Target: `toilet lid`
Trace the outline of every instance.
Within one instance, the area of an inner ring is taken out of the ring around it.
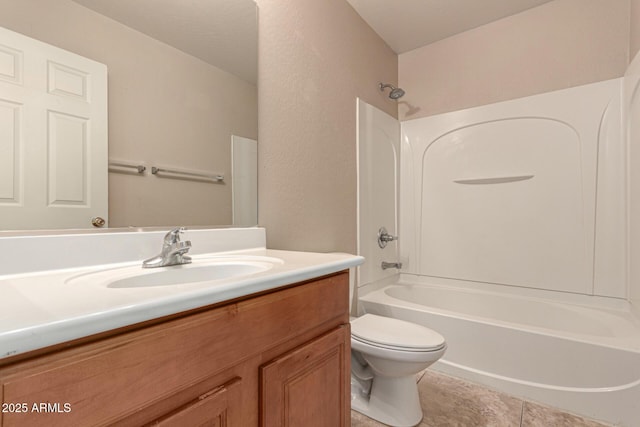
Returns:
[[[383,347],[403,349],[417,351],[425,351],[442,348],[445,343],[444,337],[438,333],[426,327],[412,323],[396,319],[370,314],[366,314],[351,321],[351,333],[356,339]]]

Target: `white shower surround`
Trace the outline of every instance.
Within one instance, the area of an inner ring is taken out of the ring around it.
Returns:
[[[402,123],[400,250],[405,266],[404,272],[421,275],[619,298],[626,298],[625,267],[625,209],[624,162],[625,148],[621,134],[621,78],[573,88],[409,121]]]
[[[381,219],[393,222],[387,203],[397,195],[375,188],[359,193],[359,254],[369,253],[359,278],[359,309],[424,324],[441,332],[449,342],[449,351],[434,368],[533,400],[620,425],[632,426],[640,417],[636,402],[640,400],[640,338],[638,267],[630,260],[640,241],[633,217],[640,205],[632,192],[640,161],[632,146],[640,134],[640,59],[636,58],[623,78],[402,123],[401,165],[389,156],[377,156],[371,164],[359,159],[359,189],[365,186],[367,177],[374,173],[399,182],[393,189],[399,193],[398,253],[380,251],[372,238]],[[545,257],[545,246],[533,245],[498,247],[500,241],[481,242],[476,231],[466,234],[455,227],[455,219],[465,219],[464,227],[491,220],[491,211],[503,221],[510,215],[530,215],[544,223],[499,230],[500,220],[490,223],[494,228],[485,237],[498,236],[512,242],[514,230],[529,234],[529,244],[541,235],[551,236],[573,226],[568,245],[555,252],[561,263]],[[400,142],[380,135],[390,132],[391,118],[360,101],[359,150],[373,144],[392,144],[377,151],[398,153]],[[480,133],[481,144],[465,151],[471,155],[451,165],[448,147],[433,145],[438,139],[463,148],[470,130],[479,130],[481,123],[504,138],[493,141],[494,132]],[[560,158],[541,163],[539,147],[526,147],[538,142],[550,148],[549,141],[564,144],[563,137],[573,140],[558,152]],[[486,202],[476,201],[473,212],[441,208],[455,206],[449,197],[474,197],[481,191]],[[401,274],[391,275],[375,267],[381,258],[398,257],[404,264]],[[546,215],[538,202],[527,205],[529,196],[541,200],[556,192],[555,213]],[[513,198],[528,208],[509,212],[494,205],[500,197]],[[429,210],[436,199],[441,211],[437,219]],[[474,256],[487,257],[489,266],[471,262]],[[451,223],[441,233],[433,218]],[[442,267],[444,253],[456,261]],[[423,204],[426,177],[430,200]],[[450,191],[434,192],[433,181]],[[523,124],[525,145],[515,125]],[[520,142],[519,150],[510,150],[510,141]],[[524,249],[531,251],[521,262],[517,258]],[[483,251],[473,253],[473,245],[483,247]],[[428,159],[429,155],[445,153],[440,158]],[[456,244],[445,241],[449,235]],[[432,170],[423,172],[426,163]]]

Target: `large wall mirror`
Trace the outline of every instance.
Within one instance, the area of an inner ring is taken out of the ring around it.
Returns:
[[[106,65],[108,104],[108,201],[107,224],[109,228],[183,225],[195,226],[255,225],[257,217],[256,169],[257,135],[257,6],[252,0],[0,0],[0,26],[12,31]],[[0,213],[0,230],[17,229],[69,228],[65,226],[7,227]],[[94,228],[88,218],[85,225],[77,228]],[[0,39],[0,47],[8,45]],[[137,165],[146,169],[140,173]]]

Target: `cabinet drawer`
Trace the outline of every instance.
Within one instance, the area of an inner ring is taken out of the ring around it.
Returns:
[[[324,324],[333,325],[348,322],[348,275],[344,273],[257,297],[211,309],[207,311],[89,344],[0,368],[0,396],[5,403],[25,403],[29,406],[42,403],[58,404],[62,409],[69,408],[68,412],[52,412],[2,413],[0,425],[4,427],[110,425],[169,397],[267,350],[292,340],[297,336]]]

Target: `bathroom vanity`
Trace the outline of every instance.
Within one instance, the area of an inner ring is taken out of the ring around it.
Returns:
[[[54,343],[44,340],[34,344],[26,331],[35,336],[56,326],[55,314],[47,325],[41,320],[14,331],[0,330],[0,394],[2,402],[1,426],[150,425],[279,426],[287,419],[290,425],[349,425],[350,332],[349,327],[349,268],[362,262],[362,258],[339,254],[311,254],[254,249],[235,253],[207,255],[218,259],[253,257],[258,252],[283,261],[268,270],[239,277],[186,284],[181,292],[154,295],[154,286],[138,289],[112,288],[107,291],[121,293],[111,313],[94,311],[81,322],[73,319],[73,308],[67,307],[67,320],[58,320],[61,329],[74,324],[86,326],[82,336],[73,336],[74,332],[57,332],[67,336]],[[95,277],[94,267],[84,268],[50,274],[51,286],[56,286],[56,274],[66,277],[61,283],[67,286],[74,277]],[[19,287],[21,280],[34,281],[32,276],[12,275],[0,281],[0,292]],[[132,306],[145,313],[135,321],[118,321],[118,317],[131,318],[132,308],[124,303],[128,292]],[[31,350],[8,354],[7,349],[21,346]],[[117,271],[129,268],[120,266],[100,271]],[[94,329],[94,333],[86,333],[87,323]],[[99,282],[93,292],[100,298]],[[145,293],[150,302],[137,298]],[[24,336],[12,342],[12,334]],[[103,320],[94,323],[91,317]]]

